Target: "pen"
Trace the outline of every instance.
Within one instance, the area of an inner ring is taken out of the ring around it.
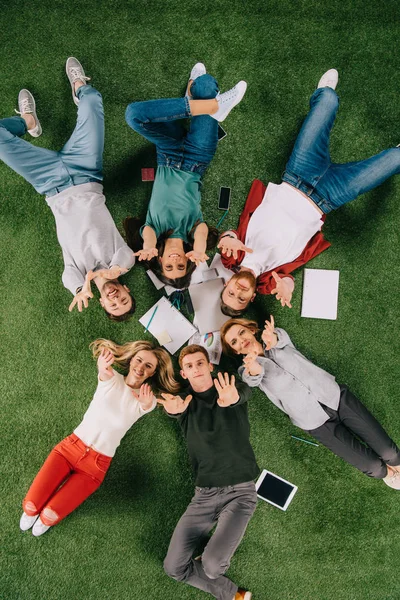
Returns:
[[[223,214],[216,227],[218,230],[219,226],[220,226],[227,215],[229,211],[230,210],[226,210],[224,214]]]
[[[148,331],[152,321],[157,311],[158,307],[158,304],[154,309],[154,310],[145,329],[145,332]]]
[[[302,438],[301,438],[291,435],[292,438],[303,442],[317,447],[320,445],[313,442],[311,442]]]

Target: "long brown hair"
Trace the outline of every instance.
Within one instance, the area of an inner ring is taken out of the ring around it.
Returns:
[[[155,387],[154,391],[175,394],[179,391],[180,387],[174,376],[174,371],[171,359],[167,351],[160,347],[154,345],[148,341],[140,341],[128,342],[122,345],[117,344],[110,340],[99,338],[90,344],[89,348],[92,350],[93,357],[97,360],[103,348],[111,351],[115,359],[114,364],[119,366],[123,371],[127,372],[132,358],[139,352],[144,350],[152,352],[156,357],[158,362],[156,370],[154,374],[148,381],[151,385]]]
[[[157,277],[164,283],[178,289],[187,288],[190,284],[192,274],[196,267],[195,263],[189,260],[187,262],[186,273],[181,277],[173,279],[165,276],[158,258],[164,254],[165,242],[172,234],[174,230],[170,229],[160,235],[157,239],[156,247],[158,251],[158,256],[153,258],[149,261],[143,261],[143,264],[154,272]],[[136,217],[126,217],[123,222],[127,244],[135,253],[143,248],[143,240],[140,234],[140,228],[144,225],[144,221]],[[206,250],[211,250],[216,246],[219,234],[218,230],[212,226],[208,226],[207,245]],[[195,230],[199,224],[198,220],[188,234],[189,243],[183,241],[183,246],[185,254],[193,250],[194,234]]]
[[[249,329],[255,336],[259,330],[257,322],[255,321],[242,318],[232,318],[224,323],[220,329],[221,341],[224,354],[236,355],[237,354],[233,349],[226,341],[225,337],[227,333],[232,326],[237,325]]]

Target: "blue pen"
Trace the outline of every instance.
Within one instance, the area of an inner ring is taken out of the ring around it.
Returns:
[[[157,311],[158,307],[158,304],[154,309],[154,310],[145,329],[145,332],[148,331],[152,321]]]
[[[319,444],[317,444],[313,442],[311,442],[302,438],[301,438],[291,435],[292,438],[303,442],[314,446],[319,447]]]
[[[219,226],[220,226],[227,215],[229,211],[229,210],[230,209],[226,210],[224,214],[223,214],[216,227],[218,230]]]

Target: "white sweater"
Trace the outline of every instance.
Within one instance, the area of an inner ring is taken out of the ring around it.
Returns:
[[[156,405],[156,398],[154,397],[152,405],[146,412],[132,394],[132,389],[126,385],[122,375],[113,370],[114,376],[106,381],[98,381],[97,389],[80,425],[73,431],[87,446],[91,446],[97,451],[110,457],[114,456],[116,450],[125,434],[140,417],[152,411]]]

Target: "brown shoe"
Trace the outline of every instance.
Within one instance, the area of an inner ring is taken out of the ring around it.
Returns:
[[[243,589],[239,588],[233,600],[251,600],[252,596],[252,593]]]

